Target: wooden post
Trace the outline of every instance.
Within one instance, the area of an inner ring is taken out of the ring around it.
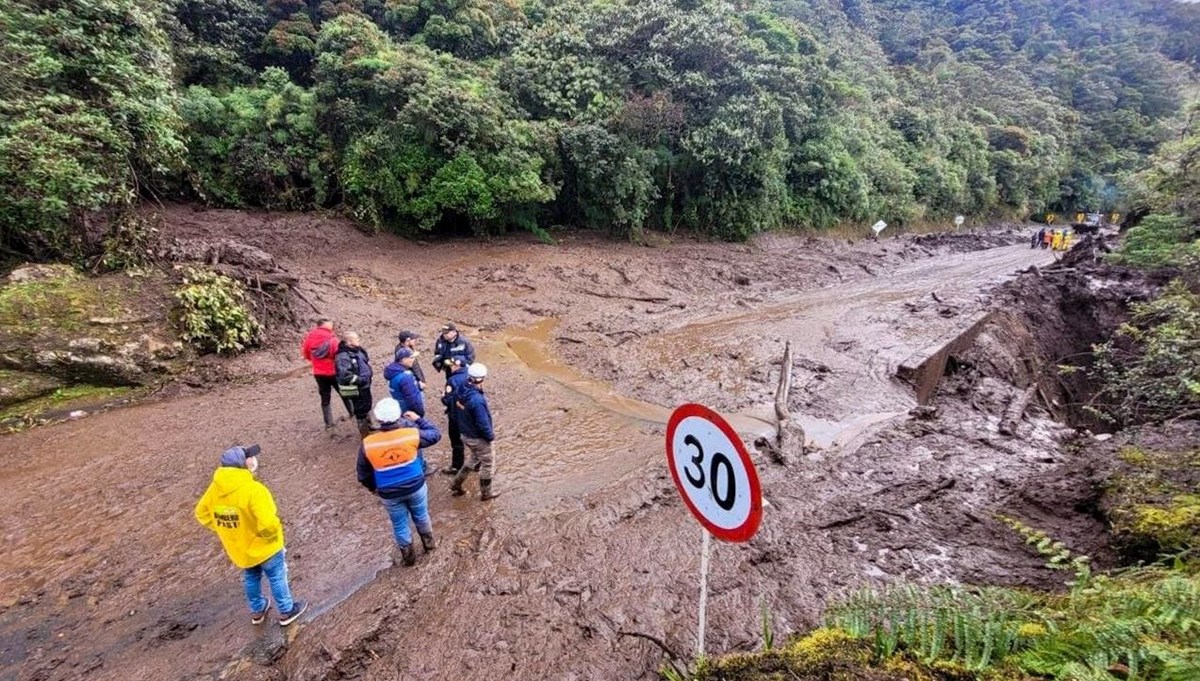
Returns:
[[[776,463],[787,465],[790,461],[790,452],[794,450],[803,453],[805,434],[803,428],[791,419],[791,414],[788,406],[792,379],[792,370],[793,360],[791,344],[789,340],[785,345],[785,351],[781,367],[780,377],[775,397],[775,411],[777,419],[777,432],[774,442],[763,438],[756,442],[757,446],[766,451]]]

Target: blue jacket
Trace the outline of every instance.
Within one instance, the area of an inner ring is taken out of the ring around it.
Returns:
[[[436,443],[441,439],[441,434],[435,425],[422,418],[415,422],[402,419],[396,423],[383,426],[380,432],[369,435],[360,448],[357,461],[357,476],[360,483],[370,491],[384,498],[395,498],[409,495],[419,490],[425,483],[423,449]],[[382,434],[401,429],[418,429],[419,441],[417,453],[410,461],[378,470],[367,457],[366,443]]]
[[[423,417],[425,416],[425,408],[423,395],[414,372],[406,368],[398,362],[393,362],[385,368],[384,377],[388,382],[391,395],[400,404],[402,413],[406,411],[412,411]]]
[[[447,383],[448,391],[444,392],[441,399],[446,408],[446,412],[449,420],[455,420],[457,411],[454,407],[461,389],[468,381],[469,376],[464,368],[448,376]]]
[[[464,383],[457,393],[456,409],[457,413],[457,424],[461,435],[465,438],[482,439],[490,442],[494,440],[494,435],[490,411],[483,391],[476,385],[468,381]]]

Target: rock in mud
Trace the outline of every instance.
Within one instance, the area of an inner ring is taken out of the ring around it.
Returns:
[[[33,395],[44,394],[47,382],[75,382],[103,386],[138,386],[147,384],[158,374],[168,370],[170,361],[182,355],[183,347],[175,341],[168,314],[173,304],[170,281],[164,274],[133,279],[123,274],[83,277],[66,265],[31,265],[16,269],[0,289],[0,369],[44,375]]]
[[[209,265],[226,264],[245,267],[255,270],[270,272],[278,268],[273,256],[260,248],[231,239],[216,239],[212,240],[191,238],[174,238],[165,248],[161,254],[166,259],[173,262],[203,262]]]
[[[78,274],[71,266],[63,264],[33,264],[20,267],[12,271],[6,278],[6,284],[16,284],[78,278]]]
[[[57,379],[47,375],[20,371],[0,371],[0,407],[4,407],[40,397],[62,387],[63,383]]]

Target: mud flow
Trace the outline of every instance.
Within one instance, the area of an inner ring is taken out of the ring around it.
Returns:
[[[399,328],[422,331],[423,363],[432,353],[432,332],[448,317],[460,322],[491,369],[486,387],[497,424],[499,498],[484,505],[472,480],[465,498],[450,497],[443,475],[430,477],[430,506],[440,547],[409,569],[391,567],[390,528],[377,500],[358,487],[353,471],[358,442],[352,420],[324,433],[313,383],[291,343],[233,360],[228,371],[246,379],[211,391],[128,408],[0,439],[4,551],[0,563],[0,677],[17,679],[246,678],[653,678],[662,652],[636,634],[650,635],[683,652],[693,646],[699,529],[678,500],[663,462],[661,435],[671,408],[688,400],[708,404],[727,416],[747,441],[773,432],[772,398],[785,339],[797,352],[792,403],[808,434],[810,456],[793,469],[758,461],[769,506],[760,535],[748,544],[716,547],[710,584],[710,652],[754,647],[764,604],[782,632],[814,623],[823,601],[851,585],[878,579],[979,577],[996,558],[996,536],[955,526],[940,509],[993,503],[1036,468],[1036,443],[1008,454],[981,454],[960,442],[989,438],[967,413],[936,447],[914,445],[898,424],[916,404],[913,388],[893,378],[900,362],[954,334],[987,302],[984,293],[1021,269],[1048,263],[1053,256],[1018,245],[967,251],[926,249],[903,240],[841,245],[794,237],[767,237],[746,248],[686,243],[654,250],[574,238],[554,247],[530,242],[423,245],[361,234],[338,222],[314,227],[297,217],[179,209],[167,219],[176,234],[192,237],[222,232],[233,219],[247,242],[273,253],[317,305],[363,337],[376,369],[375,396],[385,394],[381,376]],[[263,445],[260,478],[272,489],[284,521],[293,591],[314,604],[305,622],[285,632],[249,624],[237,572],[190,514],[225,446],[252,441]],[[428,409],[441,427],[440,378],[429,369]],[[434,468],[446,466],[450,449],[444,441],[428,454]],[[1034,558],[997,579],[1026,582]],[[1056,431],[1047,424],[1030,437],[1048,444]]]

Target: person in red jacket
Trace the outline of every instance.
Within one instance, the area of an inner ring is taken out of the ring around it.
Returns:
[[[303,340],[301,349],[303,358],[311,363],[314,378],[318,387],[325,427],[330,429],[334,424],[331,405],[331,395],[336,386],[336,372],[334,356],[338,349],[338,339],[333,330],[333,321],[327,318],[322,318],[317,321],[317,326],[307,333]],[[349,415],[353,415],[353,409],[348,400],[342,399]]]

